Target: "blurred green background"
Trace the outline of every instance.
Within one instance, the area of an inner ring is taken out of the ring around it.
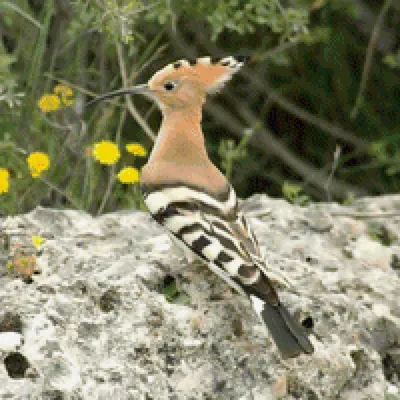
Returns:
[[[40,204],[46,206],[84,209],[94,214],[142,205],[137,185],[124,185],[114,177],[122,167],[132,165],[140,169],[147,159],[124,152],[126,143],[139,142],[150,152],[160,121],[160,113],[148,100],[136,97],[129,100],[122,98],[85,110],[84,105],[92,96],[129,85],[145,82],[158,69],[177,59],[200,56],[251,55],[253,59],[218,96],[210,97],[204,110],[203,126],[211,159],[229,176],[240,197],[263,193],[302,204],[312,201],[349,201],[358,196],[397,193],[400,185],[400,4],[394,1],[346,0],[235,0],[195,2],[186,0],[109,0],[22,0],[0,1],[0,167],[9,170],[9,189],[0,195],[0,212],[4,215],[25,212]],[[62,82],[74,91],[74,105],[44,113],[39,107],[40,97],[53,92],[55,86]],[[91,155],[92,145],[104,139],[112,140],[120,146],[121,158],[115,166],[100,165]],[[38,178],[32,178],[26,163],[27,154],[35,151],[45,152],[50,158],[50,168]]]

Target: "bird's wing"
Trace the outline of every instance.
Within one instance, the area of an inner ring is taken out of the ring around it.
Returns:
[[[212,195],[200,189],[181,184],[171,185],[142,185],[145,201],[153,218],[167,229],[187,248],[206,261],[210,269],[218,275],[241,294],[248,295],[255,310],[269,330],[283,357],[294,357],[304,352],[309,354],[313,352],[313,347],[302,327],[279,300],[278,296],[271,282],[265,272],[265,265],[261,258],[258,244],[250,228],[241,214],[237,212],[237,200],[233,189],[229,186],[220,196]]]
[[[272,303],[278,302],[277,295],[265,273],[265,265],[262,259],[257,241],[250,227],[242,214],[237,211],[237,198],[232,187],[227,185],[226,190],[218,195],[211,195],[198,188],[177,184],[162,185],[142,185],[146,205],[155,220],[167,229],[188,248],[205,261],[209,263],[210,268],[232,285],[238,286],[247,294],[253,293],[270,299]]]

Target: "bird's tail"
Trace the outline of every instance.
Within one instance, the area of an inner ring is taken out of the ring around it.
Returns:
[[[313,354],[314,349],[303,327],[302,327],[282,304],[274,305],[259,298],[251,294],[250,298],[254,308],[261,318],[267,327],[283,358],[287,358],[296,357],[302,353]]]

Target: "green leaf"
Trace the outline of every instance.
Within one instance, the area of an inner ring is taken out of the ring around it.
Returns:
[[[30,22],[39,29],[41,30],[43,29],[43,25],[38,21],[19,7],[18,5],[8,2],[4,2],[0,3],[0,8],[5,8],[14,11]]]
[[[175,278],[171,277],[172,276],[167,276],[164,281],[164,285],[161,289],[161,293],[165,296],[167,301],[171,303],[178,304],[190,304],[190,297],[183,291],[179,290],[176,282]]]

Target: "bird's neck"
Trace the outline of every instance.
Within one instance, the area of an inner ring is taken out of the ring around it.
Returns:
[[[149,162],[158,160],[175,162],[184,165],[200,164],[205,162],[208,158],[205,146],[204,136],[201,127],[202,112],[201,107],[192,107],[194,108],[168,109],[163,110],[163,119],[157,139],[150,157]]]

